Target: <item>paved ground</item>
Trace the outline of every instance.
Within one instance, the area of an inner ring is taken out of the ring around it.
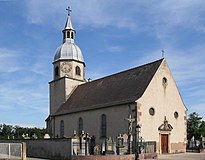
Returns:
[[[49,160],[47,159],[34,158],[27,157],[27,160]]]
[[[26,160],[49,160],[47,159],[34,158],[27,157]]]
[[[184,153],[180,154],[173,154],[159,155],[157,160],[205,160],[205,153]],[[27,160],[47,160],[45,159],[33,158],[29,158],[28,156]]]
[[[184,153],[182,154],[174,154],[160,155],[158,156],[158,160],[205,160],[205,153]]]

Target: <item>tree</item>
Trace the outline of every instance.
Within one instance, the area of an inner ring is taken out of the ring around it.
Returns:
[[[36,128],[37,127],[33,128],[26,128],[18,126],[13,126],[4,124],[0,124],[0,139],[9,139],[7,138],[13,139],[13,138],[17,139],[21,139],[23,138],[22,135],[24,135],[28,134],[28,136],[32,138],[32,137],[34,134],[37,135],[38,139],[43,139],[44,136],[46,132],[46,129]]]
[[[188,140],[190,140],[194,135],[195,140],[200,140],[202,134],[203,137],[205,134],[205,123],[202,118],[203,117],[200,117],[198,113],[194,112],[190,114],[189,115],[187,121],[187,128]]]
[[[202,136],[205,137],[205,121],[202,121],[201,126],[200,124],[200,129],[199,129]]]

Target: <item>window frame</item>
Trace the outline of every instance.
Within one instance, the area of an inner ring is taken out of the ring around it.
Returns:
[[[102,114],[101,117],[101,135],[100,133],[101,137],[102,138],[106,138],[107,136],[107,116],[104,114]]]
[[[83,122],[83,118],[81,116],[78,120],[78,130],[79,136],[81,134],[84,129]]]
[[[81,70],[79,66],[76,66],[75,69],[75,74],[79,76],[81,76]]]
[[[64,121],[62,119],[60,122],[60,138],[64,138]]]

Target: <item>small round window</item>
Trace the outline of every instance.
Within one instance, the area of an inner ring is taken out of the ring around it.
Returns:
[[[179,116],[178,112],[174,112],[174,117],[177,119]]]
[[[149,109],[149,114],[153,116],[155,113],[155,109],[153,107]]]

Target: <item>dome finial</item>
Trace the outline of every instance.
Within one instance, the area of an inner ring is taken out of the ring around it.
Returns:
[[[70,7],[69,5],[68,8],[65,9],[68,11],[68,16],[70,16],[70,14],[72,11]]]

